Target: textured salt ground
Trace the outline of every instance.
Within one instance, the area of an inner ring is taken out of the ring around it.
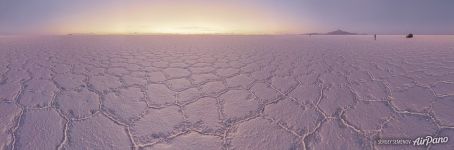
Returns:
[[[380,36],[376,42],[369,36],[147,36],[59,36],[19,37],[0,37],[0,149],[240,149],[383,149],[454,149],[452,140],[445,144],[417,147],[410,145],[377,145],[376,139],[414,139],[428,135],[454,137],[454,74],[454,36],[418,36],[413,39],[405,39],[399,36]]]

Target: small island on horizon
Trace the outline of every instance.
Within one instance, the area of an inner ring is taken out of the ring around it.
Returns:
[[[364,33],[355,33],[346,31],[339,29],[337,30],[325,33],[307,33],[303,35],[368,35]]]

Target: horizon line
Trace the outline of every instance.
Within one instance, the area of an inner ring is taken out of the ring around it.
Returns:
[[[372,35],[407,35],[405,34],[400,34],[396,33],[388,34],[380,34],[366,33],[344,34],[340,34],[312,33],[76,33],[56,34],[48,33],[26,34],[4,34],[0,33],[0,36],[74,36],[88,35],[101,36],[117,35],[140,36],[163,36],[167,35],[172,36],[176,35],[185,36],[193,35],[196,36],[201,36],[203,35],[208,36],[212,35],[213,36],[269,36],[290,35],[296,35],[317,36],[323,36],[336,35],[340,36],[345,35],[351,36]],[[454,35],[454,33],[440,34],[435,34],[429,33],[431,34],[423,33],[424,34],[411,33],[414,35]]]

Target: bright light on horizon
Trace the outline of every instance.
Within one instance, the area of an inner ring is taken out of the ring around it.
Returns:
[[[220,5],[216,3],[188,3],[160,2],[153,5],[141,4],[143,5],[134,4],[108,9],[100,10],[94,15],[89,11],[62,18],[56,26],[49,29],[59,34],[68,34],[72,33],[77,34],[91,33],[98,34],[287,34],[301,29],[303,27],[289,24],[285,17],[276,17],[278,14],[261,9],[251,9],[245,6],[236,6],[224,4]]]

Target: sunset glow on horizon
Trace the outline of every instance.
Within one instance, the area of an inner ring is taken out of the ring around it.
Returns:
[[[117,0],[102,0],[92,1],[88,0],[70,1],[51,0],[41,1],[27,1],[23,0],[11,1],[0,1],[0,34],[296,34],[316,32],[325,32],[340,29],[358,33],[397,34],[411,32],[426,34],[440,34],[449,33],[454,34],[454,19],[448,14],[453,14],[454,10],[449,7],[454,2],[447,0],[434,1],[414,0],[391,1],[393,0],[372,1],[348,0],[344,1],[328,0],[323,1],[313,0],[305,0],[301,1],[291,0],[276,1],[268,0],[251,0],[245,1],[237,0],[225,1],[215,0],[211,1],[201,0],[183,0],[178,2],[162,0],[133,0],[129,1]]]
[[[59,26],[59,33],[88,33],[92,32],[101,34],[105,33],[122,34],[138,33],[141,34],[252,34],[275,33],[285,33],[292,32],[293,27],[282,18],[276,17],[270,17],[275,14],[257,9],[250,9],[243,7],[237,7],[226,5],[216,6],[219,4],[209,4],[203,3],[199,4],[162,2],[157,4],[134,5],[111,9],[99,12],[99,14],[92,16],[89,14],[82,14],[74,17],[67,23]]]
[[[83,34],[87,33],[92,34],[273,34],[302,33],[308,30],[308,25],[296,24],[294,22],[287,20],[286,16],[275,11],[270,11],[264,6],[259,6],[253,3],[241,3],[244,5],[235,5],[235,3],[215,1],[211,2],[203,1],[184,1],[180,2],[158,1],[136,1],[129,3],[114,1],[117,3],[106,5],[91,4],[84,7],[84,11],[72,12],[66,12],[66,16],[52,18],[46,26],[41,28],[39,33],[68,34]]]
[[[252,14],[255,12],[248,12],[243,10],[239,10],[235,13],[230,13],[226,9],[210,10],[202,7],[198,8],[189,8],[185,7],[181,8],[175,7],[171,7],[167,8],[163,6],[155,7],[157,6],[143,6],[118,10],[107,10],[95,16],[90,16],[90,14],[83,14],[70,19],[66,23],[58,26],[58,33],[89,33],[112,34],[127,34],[131,33],[150,34],[156,33],[159,34],[211,34],[234,33],[260,33],[272,30],[276,31],[280,29],[271,25],[257,25],[258,22],[269,21],[260,17],[260,16]],[[275,21],[268,20],[271,22],[279,22]]]

